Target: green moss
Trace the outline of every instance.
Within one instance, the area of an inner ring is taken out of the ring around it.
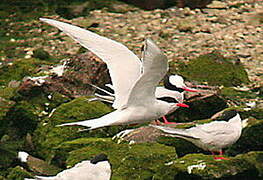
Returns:
[[[258,121],[247,127],[242,130],[242,134],[239,140],[227,150],[227,153],[233,155],[235,155],[248,152],[251,151],[261,151],[263,146],[263,135],[262,131],[263,127],[263,121]]]
[[[179,158],[180,157],[187,155],[185,154],[194,153],[208,153],[197,147],[193,144],[188,141],[179,138],[169,137],[162,136],[158,138],[157,142],[165,145],[174,147]]]
[[[11,166],[11,165],[15,160],[17,155],[15,151],[14,150],[10,150],[9,147],[5,147],[5,146],[2,142],[0,145],[0,154],[1,152],[0,161],[0,169],[5,169]]]
[[[247,99],[251,98],[255,98],[257,97],[256,93],[254,93],[250,91],[239,91],[234,89],[234,88],[229,87],[225,87],[221,89],[219,93],[224,97],[228,99],[231,99],[236,98],[234,99],[249,98]]]
[[[34,140],[37,145],[39,155],[49,160],[52,159],[52,154],[53,148],[55,148],[62,142],[75,139],[75,138],[91,136],[110,136],[115,133],[119,132],[118,127],[103,128],[89,132],[85,131],[81,132],[79,131],[80,127],[57,127],[55,126],[67,122],[80,121],[99,117],[111,111],[109,107],[104,104],[100,102],[88,102],[85,97],[81,97],[74,100],[70,102],[62,104],[58,107],[50,118],[45,118],[39,125],[34,135]]]
[[[244,159],[252,164],[254,164],[259,172],[259,177],[262,177],[263,175],[263,152],[261,151],[253,151],[249,152],[245,154],[238,155],[237,158]]]
[[[248,111],[245,111],[241,114],[244,115],[246,117],[251,117],[251,116],[259,120],[263,120],[263,109],[261,108],[252,108],[252,109]]]
[[[33,105],[25,101],[23,101],[16,103],[6,114],[6,115],[3,119],[3,121],[8,122],[5,124],[9,124],[6,126],[15,130],[12,130],[17,132],[14,134],[12,134],[12,136],[17,137],[21,137],[25,135],[29,132],[32,132],[36,127],[38,119],[38,117],[35,113],[35,110]],[[11,129],[7,130],[10,131],[10,130]]]
[[[68,3],[63,2],[63,1],[59,3],[59,6],[55,9],[56,13],[63,17],[67,19],[70,19],[81,16],[85,16],[89,15],[89,12],[96,9],[107,9],[107,11],[111,12],[124,13],[134,9],[133,6],[128,6],[128,5],[116,0],[103,0],[105,1],[97,0],[90,0],[85,2],[77,1],[72,1],[70,4]]]
[[[216,95],[214,95],[209,97],[193,101],[187,103],[189,106],[189,108],[180,108],[174,112],[175,113],[169,115],[168,118],[173,119],[174,119],[175,122],[187,122],[195,120],[205,119],[209,118],[216,113],[226,108],[227,108],[227,104],[225,100],[222,98]]]
[[[3,119],[6,115],[9,110],[11,109],[14,104],[14,102],[6,99],[4,99],[0,97],[0,108],[1,106],[0,113],[0,137],[1,135],[4,131],[5,128],[7,127],[5,126],[6,124],[3,120]]]
[[[26,76],[30,76],[36,73],[36,68],[42,66],[40,65],[45,64],[45,62],[37,60],[38,59],[20,59],[16,61],[11,65],[5,65],[0,67],[0,85],[6,85],[9,81],[14,80],[21,80]]]
[[[174,161],[167,168],[177,169],[180,171],[174,177],[174,179],[187,179],[191,178],[196,179],[235,179],[242,178],[244,179],[249,178],[253,179],[253,178],[257,179],[258,175],[258,171],[256,167],[251,163],[243,158],[237,157],[232,158],[229,160],[215,161],[211,155],[195,154],[189,154],[181,158]],[[203,165],[203,168],[200,167]],[[191,172],[188,170],[191,169]],[[195,166],[200,166],[198,167]]]
[[[225,58],[218,53],[212,53],[204,55],[198,57],[198,58],[192,60],[186,65],[181,65],[179,66],[179,70],[180,74],[187,78],[192,80],[196,80],[200,82],[208,82],[208,84],[213,85],[236,86],[249,82],[247,74],[244,68],[241,64],[233,64],[230,59]]]
[[[43,60],[50,60],[51,57],[50,57],[49,53],[42,48],[39,48],[33,51],[33,57]]]
[[[70,142],[66,142],[60,146],[57,150],[58,153],[63,152],[68,152],[66,163],[68,166],[72,166],[78,162],[89,159],[100,153],[105,153],[108,157],[112,166],[112,173],[113,171],[112,179],[152,179],[156,174],[160,172],[160,166],[162,166],[167,162],[176,159],[176,154],[174,148],[163,145],[156,143],[145,143],[129,145],[130,144],[118,144],[114,143],[111,139],[107,138],[82,138]]]
[[[17,89],[16,88],[6,87],[5,88],[1,88],[0,91],[0,97],[7,99],[9,99],[15,95],[16,95],[16,91]]]
[[[17,167],[12,168],[9,173],[7,177],[8,180],[24,180],[24,178],[29,178],[31,177],[32,179],[32,175],[23,168],[19,166],[15,166]]]
[[[7,180],[7,179],[0,175],[0,180]],[[0,172],[0,174],[1,174],[1,173]]]

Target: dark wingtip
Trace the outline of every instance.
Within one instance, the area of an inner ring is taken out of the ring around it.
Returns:
[[[108,158],[106,154],[102,153],[102,154],[97,155],[92,159],[89,161],[93,164],[95,164],[102,161],[108,161]]]

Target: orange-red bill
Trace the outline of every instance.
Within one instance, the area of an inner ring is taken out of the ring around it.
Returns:
[[[191,92],[198,92],[198,90],[194,89],[186,88],[182,88],[186,91]]]
[[[178,103],[177,106],[182,107],[190,108],[189,107],[189,105],[182,103]]]

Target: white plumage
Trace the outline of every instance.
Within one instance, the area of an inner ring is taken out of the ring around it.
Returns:
[[[163,131],[166,135],[174,137],[182,138],[191,142],[197,146],[205,150],[213,152],[219,152],[221,153],[223,148],[227,147],[233,144],[239,139],[241,135],[242,127],[241,119],[239,114],[235,112],[233,116],[233,112],[232,111],[232,115],[229,121],[214,121],[206,124],[200,125],[187,129],[179,129],[162,126],[158,126],[150,125],[152,126],[159,129]]]
[[[73,167],[69,169],[67,169],[59,173],[55,176],[46,177],[42,176],[37,176],[33,179],[29,179],[27,178],[24,180],[110,180],[111,174],[111,167],[109,162],[105,159],[102,160],[94,163],[92,160],[90,162],[89,160],[83,161],[77,164]],[[104,156],[105,158],[105,155],[101,154],[97,156]]]
[[[115,99],[113,105],[117,110],[101,117],[97,119],[83,121],[63,124],[60,126],[71,125],[79,125],[89,127],[93,129],[106,126],[149,122],[163,116],[179,105],[176,103],[168,103],[155,99],[155,93],[156,87],[168,70],[168,65],[167,58],[153,41],[148,38],[145,42],[145,48],[143,64],[142,67],[139,58],[123,45],[114,41],[78,27],[76,26],[54,20],[43,18],[39,19],[58,28],[64,32],[85,47],[100,57],[108,66],[113,85],[113,89],[115,90]]]

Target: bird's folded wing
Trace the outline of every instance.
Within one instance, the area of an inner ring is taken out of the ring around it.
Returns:
[[[128,101],[128,105],[132,105],[130,104],[137,105],[148,105],[149,103],[153,103],[155,99],[155,93],[156,87],[167,72],[168,68],[168,62],[166,57],[158,47],[152,40],[148,39],[146,39],[144,48],[146,48],[144,52],[143,63],[143,72],[140,77],[136,82],[130,93]]]
[[[116,98],[114,102],[114,108],[118,108],[126,104],[128,99],[127,95],[129,94],[131,89],[136,81],[140,75],[141,62],[138,57],[125,46],[122,44],[84,29],[67,23],[61,22],[55,20],[44,18],[40,18],[40,20],[58,28],[86,48],[94,53],[106,63],[109,69],[115,93]]]
[[[227,122],[223,121],[215,121],[213,122],[201,125],[196,126],[195,129],[199,129],[199,130],[204,132],[205,133],[212,135],[227,134],[232,134],[234,130],[232,125]],[[193,127],[192,129],[194,129]]]
[[[159,129],[165,133],[174,137],[190,138],[191,139],[200,139],[196,136],[194,136],[186,130],[184,129],[174,128],[163,126],[150,125],[153,127]]]

